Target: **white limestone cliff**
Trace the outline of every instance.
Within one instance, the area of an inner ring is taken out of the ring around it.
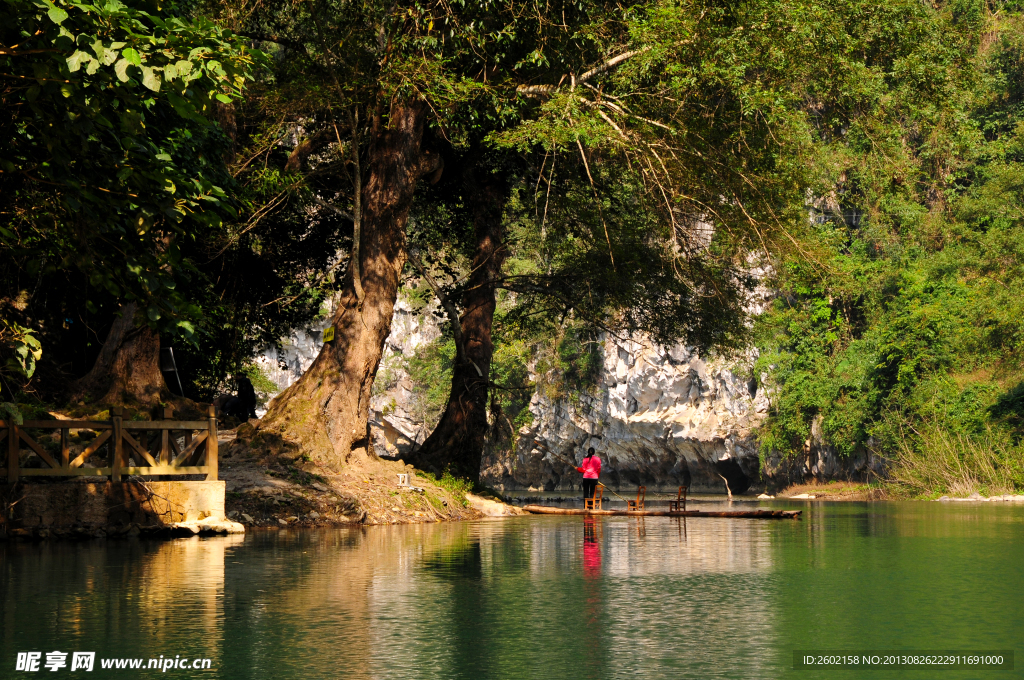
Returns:
[[[571,489],[579,484],[579,476],[568,462],[577,463],[590,445],[596,449],[604,464],[602,479],[613,488],[641,485],[668,490],[681,484],[724,491],[722,475],[747,487],[736,475],[738,471],[749,478],[757,477],[758,457],[754,431],[768,411],[767,397],[759,392],[749,373],[755,354],[729,359],[707,360],[683,345],[664,347],[639,340],[605,339],[603,370],[593,393],[552,403],[539,392],[534,395],[530,407],[534,422],[522,430],[514,452],[488,454],[481,472],[485,482],[501,488]]]
[[[785,460],[769,454],[762,469],[755,432],[768,413],[768,398],[751,373],[757,349],[728,358],[708,358],[683,345],[661,346],[639,339],[625,340],[609,337],[604,340],[604,362],[597,383],[589,393],[553,401],[536,391],[530,405],[533,422],[519,431],[516,446],[492,446],[486,451],[481,472],[482,482],[500,490],[528,489],[567,490],[578,488],[579,476],[573,468],[588,446],[594,446],[604,462],[603,481],[615,490],[632,489],[643,483],[653,490],[673,491],[679,484],[689,484],[693,490],[725,491],[726,478],[735,493],[768,479],[777,485],[808,479],[858,478],[881,472],[881,461],[866,453],[847,459],[840,458],[813,432],[802,458]],[[399,459],[428,436],[433,423],[423,423],[404,362],[418,347],[441,336],[435,315],[414,310],[407,300],[399,299],[371,403],[371,427],[379,455]],[[256,358],[282,390],[295,381],[311,364],[319,351],[324,321],[293,333],[278,347],[267,348]]]

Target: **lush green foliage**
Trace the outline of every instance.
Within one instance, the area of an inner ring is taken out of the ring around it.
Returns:
[[[264,369],[258,364],[254,363],[244,367],[241,372],[248,377],[252,384],[257,397],[257,405],[261,407],[265,407],[269,399],[270,395],[276,394],[279,390],[278,386],[271,379]]]
[[[318,313],[333,280],[322,280],[337,252],[323,245],[337,236],[338,219],[309,220],[303,209],[301,183],[286,167],[290,148],[279,143],[287,131],[265,119],[266,105],[260,97],[239,100],[243,83],[264,59],[232,33],[186,11],[183,5],[136,2],[93,5],[8,0],[0,5],[4,22],[0,63],[8,77],[1,81],[4,109],[0,192],[3,238],[0,247],[0,309],[33,331],[47,349],[42,375],[35,381],[59,398],[60,387],[89,368],[120,305],[135,299],[144,312],[141,319],[161,331],[164,345],[175,344],[177,363],[189,397],[209,398],[224,387],[225,377],[244,366],[259,346],[273,342]],[[13,360],[26,346],[9,344],[4,355]]]
[[[31,378],[35,370],[36,362],[41,358],[42,352],[41,344],[34,334],[32,330],[7,319],[0,319],[0,346],[6,356],[6,363],[0,367],[0,376],[4,373],[13,373],[22,375],[27,378]],[[0,384],[0,390],[4,385]],[[5,397],[11,396],[5,393]]]
[[[115,0],[99,5],[62,1],[5,0],[0,5],[0,70],[5,74],[0,91],[5,114],[0,123],[3,153],[0,162],[0,207],[3,257],[29,277],[77,267],[91,286],[121,300],[140,300],[150,323],[165,318],[180,332],[190,333],[197,309],[175,289],[192,267],[182,260],[181,249],[200,232],[214,227],[234,209],[222,186],[231,179],[224,174],[208,118],[215,103],[238,95],[254,58],[237,38],[203,19],[189,20],[141,1],[125,4]]]
[[[906,462],[961,455],[966,461],[987,448],[1005,470],[1015,458],[1018,471],[992,487],[1020,484],[1020,405],[1018,401],[1024,310],[1021,306],[1024,198],[1024,137],[1021,83],[1024,79],[1024,48],[1020,15],[1004,10],[995,13],[980,3],[954,2],[936,8],[911,2],[879,4],[844,3],[832,20],[848,45],[864,45],[864,50],[846,49],[849,60],[836,82],[858,94],[849,104],[832,107],[818,122],[820,187],[810,210],[815,224],[803,257],[784,261],[778,271],[783,294],[759,324],[758,341],[762,352],[757,368],[773,391],[773,411],[761,439],[765,451],[799,452],[817,418],[826,442],[845,455],[865,446]],[[909,490],[953,489],[935,473]]]
[[[955,432],[940,422],[924,424],[921,429],[909,432],[900,440],[893,463],[888,471],[888,487],[901,494],[926,497],[936,497],[942,494],[951,494],[962,497],[978,492],[986,496],[997,494],[1013,493],[1024,486],[1024,456],[1010,434],[1001,428],[989,427],[968,435]]]
[[[460,477],[456,477],[446,471],[439,477],[427,472],[420,471],[417,473],[427,480],[450,493],[465,506],[469,506],[465,495],[474,490],[474,484],[468,480]],[[428,494],[428,499],[438,510],[442,510],[443,506],[433,497]]]
[[[272,124],[264,119],[258,98],[237,110],[235,152],[230,167],[236,187],[236,196],[244,206],[236,219],[225,220],[222,228],[199,243],[187,255],[204,265],[187,288],[204,310],[202,324],[194,342],[181,348],[181,368],[192,384],[188,389],[195,398],[210,398],[224,388],[224,378],[243,368],[260,349],[277,344],[294,329],[303,326],[326,311],[330,295],[338,288],[336,272],[351,240],[341,220],[329,213],[312,216],[307,212],[308,190],[296,174],[285,171],[290,149],[264,134]]]
[[[456,351],[454,339],[450,335],[418,347],[415,353],[407,359],[406,366],[413,384],[413,416],[429,428],[436,424],[447,403],[451,385],[453,363]]]
[[[825,0],[582,2],[461,1],[253,3],[213,0],[184,8],[138,0],[92,5],[63,0],[1,0],[0,5],[0,312],[4,375],[32,375],[42,347],[57,347],[46,380],[84,370],[120,305],[134,300],[164,336],[190,338],[179,359],[195,396],[209,396],[255,352],[319,313],[346,270],[367,139],[401,106],[429,111],[425,148],[444,157],[451,177],[468,166],[512,189],[503,217],[507,252],[494,321],[491,416],[514,432],[527,421],[531,390],[569,398],[592,387],[598,370],[600,332],[632,333],[724,350],[752,341],[761,349],[755,372],[770,391],[773,409],[760,437],[764,451],[802,451],[816,423],[826,442],[844,456],[869,448],[892,456],[894,477],[907,492],[1020,486],[1024,421],[1024,101],[1024,23],[1014,2]],[[418,190],[407,239],[456,301],[464,290],[475,243],[464,184],[451,178]],[[447,333],[406,359],[424,422],[434,421],[447,399],[455,346]],[[757,269],[769,264],[780,296],[750,329],[744,304]],[[242,101],[242,87],[258,62],[267,64]],[[959,464],[980,472],[965,481],[953,474]],[[422,285],[410,295],[426,304],[434,293]],[[270,55],[266,62],[243,41],[260,43]]]
[[[498,431],[514,438],[521,427],[530,421],[531,415],[527,407],[535,386],[529,380],[528,364],[535,356],[538,342],[543,342],[544,338],[530,338],[503,332],[503,323],[507,310],[499,308],[495,321],[494,350],[490,375],[492,384],[489,408],[492,423]],[[430,427],[436,424],[448,401],[451,385],[455,345],[449,326],[443,324],[444,333],[441,338],[418,347],[412,356],[406,357],[402,365],[394,367],[408,371],[413,393],[413,417]],[[379,375],[374,389],[383,391],[395,385],[389,383],[389,375]]]

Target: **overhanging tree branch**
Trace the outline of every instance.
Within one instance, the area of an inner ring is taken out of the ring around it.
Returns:
[[[626,52],[611,58],[595,66],[577,78],[570,73],[563,77],[558,85],[547,84],[541,85],[522,85],[517,87],[517,92],[528,95],[544,95],[554,93],[565,80],[567,76],[571,83],[570,87],[574,90],[577,85],[582,84],[594,77],[609,70],[633,57],[651,51],[652,45],[643,48]]]

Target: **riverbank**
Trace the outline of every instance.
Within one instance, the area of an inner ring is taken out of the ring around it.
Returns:
[[[964,497],[944,495],[937,498],[933,496],[914,499],[910,499],[895,494],[883,484],[863,484],[837,481],[833,482],[793,485],[786,488],[775,496],[763,495],[757,497],[766,500],[771,499],[847,501],[892,500],[912,500],[954,502],[964,501],[989,502],[1024,502],[1024,494],[995,494],[987,497],[976,492]]]
[[[0,492],[0,538],[31,539],[125,537],[145,535],[168,536],[220,533],[243,533],[246,529],[428,523],[522,514],[495,494],[479,489],[474,494],[472,484],[447,475],[439,480],[399,461],[377,459],[347,466],[339,471],[327,471],[300,459],[293,462],[269,455],[236,436],[241,427],[217,430],[219,469],[215,465],[215,480],[209,481],[205,468],[173,477],[125,475],[120,484],[109,481],[98,468],[94,477],[87,472],[104,461],[87,458],[78,476],[59,478],[36,475],[5,486]],[[36,432],[31,451],[22,451],[22,457],[58,452],[64,438],[70,441],[63,455],[72,458],[81,455],[89,439],[80,442],[80,430]],[[31,413],[35,420],[100,422],[109,418],[108,413],[80,404],[69,411],[37,409]],[[129,422],[149,420],[152,414],[132,408],[125,413]],[[129,468],[136,464],[127,456]]]
[[[836,481],[830,482],[790,485],[777,494],[775,498],[782,499],[846,501],[886,500],[890,497],[881,485],[851,482]]]
[[[226,482],[225,508],[228,518],[253,528],[279,528],[291,526],[386,525],[456,521],[484,517],[522,514],[519,509],[504,503],[498,496],[479,490],[474,494],[468,482],[447,476],[439,480],[400,461],[376,460],[350,465],[338,474],[330,474],[310,463],[299,462],[295,465],[284,465],[276,461],[269,463],[249,448],[246,442],[237,439],[235,430],[224,430],[218,437],[221,449],[220,478]]]

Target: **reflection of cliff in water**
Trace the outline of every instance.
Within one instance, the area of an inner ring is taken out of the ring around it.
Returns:
[[[561,667],[583,677],[606,677],[608,667],[671,668],[676,662],[665,655],[679,655],[679,632],[686,630],[687,646],[700,644],[720,649],[724,640],[734,641],[733,655],[748,656],[746,677],[764,676],[757,651],[773,644],[773,614],[759,580],[772,566],[771,527],[765,523],[694,519],[648,518],[639,532],[634,518],[582,518],[535,519],[467,524],[446,532],[447,541],[414,552],[422,555],[422,568],[417,574],[378,573],[372,590],[374,649],[391,648],[392,658],[375,654],[373,677],[403,676],[393,666],[411,658],[445,676],[477,668],[481,677],[515,665],[518,677],[557,677]],[[527,656],[522,655],[523,635],[535,640]],[[695,662],[691,658],[685,667],[692,673]]]
[[[710,519],[647,518],[641,525],[633,518],[526,517],[494,521],[306,531],[255,532],[242,539],[199,539],[152,544],[132,541],[71,545],[2,547],[5,621],[5,650],[34,648],[94,650],[108,656],[145,657],[178,653],[211,658],[220,678],[268,678],[633,677],[668,677],[685,662],[688,677],[707,660],[707,650],[727,648],[739,677],[768,677],[761,664],[774,639],[772,613],[758,584],[773,567],[769,541],[774,524]]]

